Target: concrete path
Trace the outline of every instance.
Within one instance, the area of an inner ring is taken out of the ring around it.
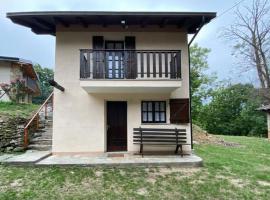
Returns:
[[[43,166],[59,165],[60,166],[74,166],[78,165],[83,166],[167,166],[190,167],[197,167],[202,166],[202,159],[194,154],[187,156],[182,157],[180,156],[143,156],[145,157],[138,156],[116,157],[98,156],[94,157],[82,155],[65,156],[55,155],[48,157],[36,163],[36,165]]]
[[[0,155],[0,163],[3,162],[8,159],[12,157],[13,156],[15,155],[11,154],[2,154],[4,155]]]
[[[184,157],[172,155],[161,156],[153,155],[145,155],[143,158],[139,155],[135,155],[125,154],[125,156],[109,156],[105,154],[97,156],[75,155],[65,156],[55,155],[51,155],[51,151],[37,151],[29,150],[22,154],[4,154],[0,156],[0,163],[8,164],[25,165],[48,166],[56,165],[57,166],[124,166],[165,166],[188,167],[197,167],[202,166],[202,159],[194,154],[185,156]]]
[[[51,155],[51,152],[49,151],[37,151],[29,150],[25,152],[25,153],[17,155],[12,155],[12,156],[8,158],[3,160],[2,163],[12,164],[23,165],[30,164],[34,164]]]

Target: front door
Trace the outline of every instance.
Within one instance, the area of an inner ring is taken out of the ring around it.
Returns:
[[[124,47],[124,43],[121,41],[106,41],[105,45],[106,51],[106,78],[111,79],[123,79],[124,77],[124,50],[123,52]]]
[[[107,151],[126,151],[127,149],[127,102],[108,101],[107,104]]]

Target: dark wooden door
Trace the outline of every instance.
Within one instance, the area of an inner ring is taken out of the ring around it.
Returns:
[[[127,103],[125,102],[107,102],[107,151],[126,151],[127,149]]]

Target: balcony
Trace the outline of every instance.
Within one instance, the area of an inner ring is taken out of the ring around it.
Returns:
[[[161,92],[170,92],[180,87],[181,85],[181,51],[177,50],[106,50],[98,50],[84,49],[80,51],[80,85],[88,92],[100,93],[115,92]]]
[[[35,93],[36,92],[38,91],[37,82],[37,81],[32,79],[29,77],[25,77],[25,87],[26,87],[31,90],[31,91]]]

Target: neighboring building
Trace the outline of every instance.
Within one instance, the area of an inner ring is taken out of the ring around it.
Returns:
[[[257,109],[267,113],[267,118],[268,132],[268,139],[270,139],[270,105],[266,105],[264,106],[260,107],[262,108]]]
[[[30,61],[24,60],[19,58],[11,57],[0,56],[0,84],[9,84],[13,81],[19,80],[23,82],[24,86],[23,92],[23,95],[19,97],[18,102],[23,103],[32,103],[32,97],[40,94],[40,90],[38,81],[38,77],[33,67],[33,65]],[[11,100],[0,85],[0,101],[9,101]]]
[[[185,129],[187,133],[188,143],[184,150],[190,153],[192,141],[190,110],[190,87],[188,34],[197,34],[200,28],[216,16],[215,13],[150,12],[26,12],[22,13],[8,13],[7,17],[15,23],[31,28],[35,34],[46,34],[56,36],[55,81],[65,88],[65,92],[54,90],[53,143],[52,150],[54,154],[68,153],[100,153],[114,151],[138,152],[140,146],[133,143],[133,129],[143,127],[169,129]],[[172,146],[150,146],[144,146],[146,151],[164,151],[176,149]]]

